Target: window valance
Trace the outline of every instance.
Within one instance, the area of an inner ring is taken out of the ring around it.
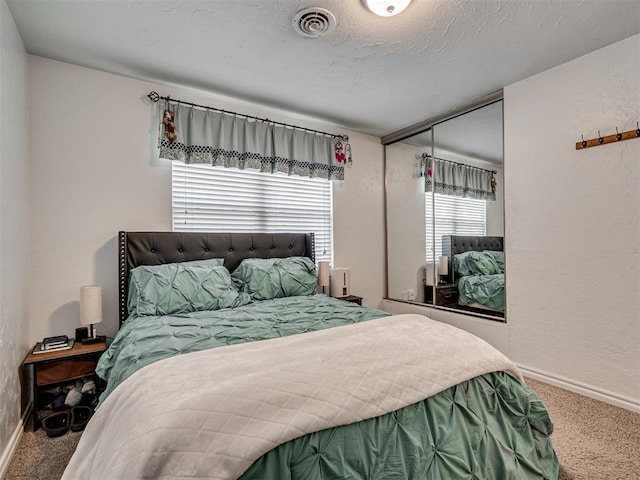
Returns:
[[[243,169],[250,168],[269,173],[279,172],[303,176],[342,180],[344,176],[344,165],[351,160],[349,143],[342,144],[341,137],[273,122],[215,109],[203,108],[168,99],[161,99],[159,114],[159,140],[158,145],[160,158],[183,161],[187,164],[205,164]]]
[[[465,164],[438,158],[423,154],[422,159],[425,182],[425,191],[439,193],[454,196],[492,201],[496,200],[495,188],[496,186],[495,171],[485,169]]]

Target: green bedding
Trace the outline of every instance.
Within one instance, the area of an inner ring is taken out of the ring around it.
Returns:
[[[95,372],[108,383],[100,398],[101,403],[123,381],[139,369],[156,361],[182,353],[187,353],[221,346],[279,337],[349,324],[390,315],[386,312],[367,308],[320,294],[314,295],[279,298],[257,302],[234,308],[160,316],[132,316],[128,318],[107,351],[101,356]]]
[[[553,427],[545,408],[533,391],[505,373],[492,373],[469,380],[418,403],[392,413],[354,424],[330,429],[297,438],[274,449],[256,461],[241,478],[245,480],[262,479],[297,480],[358,479],[484,479],[488,480],[557,479],[559,466],[549,438]],[[101,402],[125,379],[144,366],[170,356],[216,347],[301,333],[354,323],[384,316],[388,313],[320,295],[268,299],[236,308],[168,316],[129,317],[95,370],[108,383]]]
[[[458,281],[459,301],[460,305],[468,305],[474,303],[479,303],[495,310],[504,311],[505,307],[504,284],[504,273],[499,274],[485,275],[472,275],[460,277]]]
[[[260,458],[241,476],[239,480],[262,480],[266,479],[293,480],[360,479],[377,480],[451,480],[458,479],[481,480],[497,480],[558,479],[559,464],[549,438],[553,428],[544,405],[533,391],[506,373],[499,372],[481,376],[453,387],[423,401],[386,415],[342,427],[325,430],[301,437],[281,445]]]

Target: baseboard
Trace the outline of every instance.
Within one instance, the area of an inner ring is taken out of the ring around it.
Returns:
[[[4,477],[7,471],[12,458],[21,437],[24,430],[23,424],[21,420],[16,426],[15,430],[10,438],[8,443],[0,457],[0,479]]]
[[[613,393],[600,388],[585,384],[553,374],[535,369],[522,365],[518,365],[524,376],[574,392],[596,400],[638,413],[640,413],[640,401]]]

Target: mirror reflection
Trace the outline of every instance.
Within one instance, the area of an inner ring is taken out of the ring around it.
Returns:
[[[502,100],[432,126],[432,128],[386,147],[388,298],[419,303],[503,319],[505,302],[503,237],[504,229]]]

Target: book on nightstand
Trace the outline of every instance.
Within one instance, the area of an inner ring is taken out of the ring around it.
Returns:
[[[45,337],[41,343],[45,349],[50,348],[56,347],[61,345],[65,345],[68,341],[68,335],[58,335],[60,336]]]
[[[38,354],[51,352],[71,349],[74,344],[74,339],[67,339],[65,343],[45,344],[43,340],[43,342],[38,342],[33,350],[33,354]]]

